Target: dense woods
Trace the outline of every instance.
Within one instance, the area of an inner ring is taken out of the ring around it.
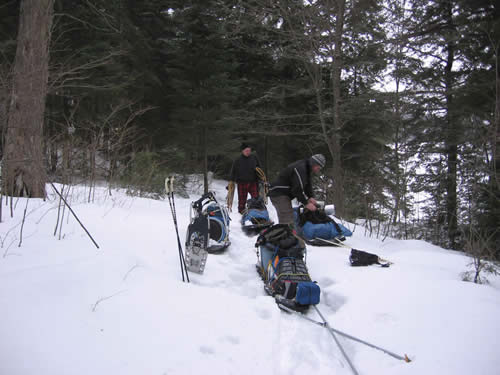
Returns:
[[[347,220],[366,219],[367,228],[380,236],[426,239],[441,246],[500,257],[500,4],[493,0],[328,0],[306,1],[282,0],[83,0],[5,0],[0,6],[0,124],[2,131],[2,195],[43,196],[40,179],[70,183],[122,185],[134,191],[160,194],[164,177],[169,173],[214,172],[219,178],[227,178],[241,141],[252,143],[270,178],[290,162],[320,152],[327,156],[327,171],[318,183],[326,200],[335,203],[338,215]],[[19,172],[26,178],[19,186]],[[35,179],[27,171],[38,171]]]

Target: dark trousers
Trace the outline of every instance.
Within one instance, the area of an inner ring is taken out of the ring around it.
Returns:
[[[294,215],[291,200],[288,196],[281,195],[279,196],[270,196],[271,201],[277,212],[278,218],[280,224],[290,224],[294,225]]]
[[[250,182],[246,183],[239,183],[237,184],[238,194],[238,212],[241,213],[245,208],[248,194],[250,194],[252,198],[257,198],[258,196],[258,191],[257,182]]]

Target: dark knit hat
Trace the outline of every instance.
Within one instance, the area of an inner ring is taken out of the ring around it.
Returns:
[[[314,164],[318,165],[322,168],[324,168],[326,161],[325,156],[322,154],[316,154],[311,157],[311,162]]]
[[[247,143],[243,142],[240,147],[241,152],[242,151],[247,148],[251,148],[251,146]]]

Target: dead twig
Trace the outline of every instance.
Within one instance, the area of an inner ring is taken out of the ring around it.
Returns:
[[[23,230],[26,217],[27,208],[28,206],[29,198],[26,199],[26,205],[23,214],[23,218],[21,224],[20,233],[20,237],[18,247],[21,247],[23,236]]]
[[[112,295],[105,297],[103,297],[99,298],[93,306],[92,308],[92,312],[95,312],[97,308],[98,305],[102,302],[109,299],[113,298],[115,296],[120,294],[124,292],[124,290],[122,290]]]
[[[138,264],[136,264],[131,268],[129,269],[123,278],[122,281],[125,281],[131,272],[135,269],[141,267],[143,267]]]

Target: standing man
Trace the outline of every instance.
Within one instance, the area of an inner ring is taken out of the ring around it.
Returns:
[[[281,171],[277,179],[271,183],[268,194],[277,212],[280,224],[294,224],[294,216],[291,201],[295,198],[305,206],[305,208],[311,211],[315,211],[317,202],[313,197],[312,186],[312,174],[318,174],[325,165],[326,161],[324,155],[315,153],[312,157],[294,162]]]
[[[261,167],[257,156],[251,154],[252,151],[251,146],[243,142],[240,148],[241,154],[233,163],[230,180],[237,183],[238,197],[238,212],[241,214],[245,208],[248,192],[253,199],[258,197],[258,179],[256,171],[256,167]]]

